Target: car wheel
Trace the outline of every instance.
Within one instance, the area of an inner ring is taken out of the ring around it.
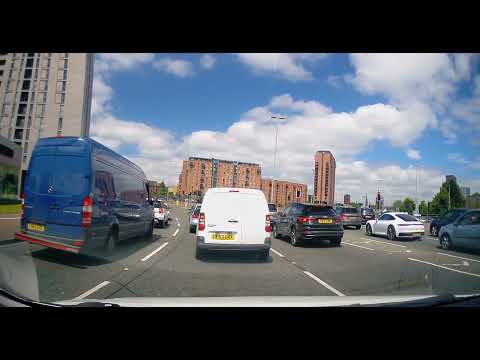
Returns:
[[[148,240],[153,240],[153,235],[154,223],[153,220],[150,224],[149,228],[145,234],[145,238]]]
[[[205,255],[204,250],[203,250],[198,247],[196,249],[196,259],[201,260],[204,256]]]
[[[394,230],[393,226],[389,226],[387,230],[387,236],[389,240],[394,240],[396,239],[395,228]]]
[[[295,227],[292,227],[290,235],[290,239],[291,245],[296,247],[300,245],[300,241],[298,237],[297,232]]]
[[[361,225],[357,225],[356,228],[358,231],[361,227]]]
[[[273,234],[274,238],[279,239],[281,238],[281,236],[276,225],[274,225],[273,228]]]
[[[270,253],[269,249],[265,250],[261,250],[258,256],[261,261],[266,261],[269,257]]]
[[[190,233],[195,233],[195,227],[191,226],[190,227]]]
[[[333,246],[340,246],[342,238],[338,238],[330,240],[330,244]]]
[[[447,250],[452,249],[452,242],[448,234],[447,233],[443,233],[440,239],[440,244],[442,248],[442,249]]]
[[[366,226],[366,233],[368,236],[372,236],[373,235],[372,231],[371,226],[372,225],[368,224]]]
[[[164,221],[161,221],[159,222],[160,228],[164,228],[165,226]]]
[[[431,235],[435,237],[439,236],[438,235],[438,230],[437,226],[433,226],[431,229]]]
[[[109,233],[105,242],[105,249],[106,253],[110,255],[114,252],[116,245],[118,241],[118,237],[117,233],[113,228]]]

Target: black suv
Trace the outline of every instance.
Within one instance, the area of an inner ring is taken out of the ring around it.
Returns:
[[[344,230],[342,220],[336,213],[333,207],[326,205],[317,205],[297,203],[291,204],[272,221],[273,231],[273,237],[278,238],[287,235],[290,239],[292,246],[298,246],[305,241],[320,239],[330,240],[331,244],[336,246],[340,245]]]
[[[430,234],[436,237],[440,234],[439,233],[441,227],[452,223],[456,221],[457,219],[468,211],[468,209],[460,208],[458,209],[453,209],[443,216],[435,219],[431,221],[430,228]]]

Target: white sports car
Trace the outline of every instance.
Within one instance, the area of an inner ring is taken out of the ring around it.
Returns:
[[[366,223],[366,234],[370,236],[375,235],[380,235],[387,236],[389,240],[393,240],[403,238],[412,238],[420,240],[424,234],[424,224],[420,222],[417,218],[406,213],[396,212],[388,212],[383,214],[376,220],[371,220]]]

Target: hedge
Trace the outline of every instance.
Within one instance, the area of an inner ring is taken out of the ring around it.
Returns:
[[[22,201],[18,199],[4,198],[0,198],[0,205],[14,205],[21,204],[22,202]]]

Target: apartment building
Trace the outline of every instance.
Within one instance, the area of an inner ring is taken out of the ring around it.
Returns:
[[[314,167],[315,165],[314,178],[314,192],[315,202],[319,203],[323,203],[331,205],[335,204],[335,178],[336,162],[333,154],[329,151],[317,151],[314,158],[315,160]]]
[[[284,207],[288,204],[294,202],[300,202],[304,203],[307,202],[307,185],[305,184],[295,183],[287,181],[283,181],[271,179],[261,179],[261,189],[264,193],[269,203],[273,203],[279,206]]]
[[[236,187],[260,189],[261,183],[261,168],[259,164],[243,162],[195,157],[191,157],[183,161],[181,173],[179,177],[178,190],[178,194],[187,195],[203,195],[210,187]]]

